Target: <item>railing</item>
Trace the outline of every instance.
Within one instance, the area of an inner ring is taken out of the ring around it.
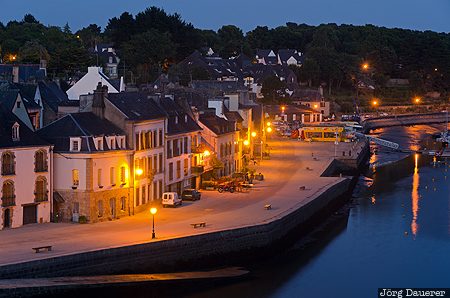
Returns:
[[[13,195],[15,196],[6,197],[2,197],[2,207],[8,207],[15,206],[15,197],[17,196]]]
[[[194,175],[201,175],[204,171],[204,166],[194,166],[192,167],[191,168],[191,173]]]
[[[35,202],[41,202],[48,201],[48,192],[40,192],[38,193],[34,193],[35,195]]]

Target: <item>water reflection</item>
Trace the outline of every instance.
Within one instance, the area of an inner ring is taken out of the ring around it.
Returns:
[[[419,210],[419,174],[418,167],[419,155],[415,153],[415,164],[413,176],[413,180],[411,197],[412,201],[412,215],[411,230],[414,236],[417,234],[419,226],[417,222]]]

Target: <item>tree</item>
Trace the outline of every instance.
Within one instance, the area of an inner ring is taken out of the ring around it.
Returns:
[[[285,96],[286,83],[281,81],[278,77],[274,76],[270,76],[263,80],[261,91],[264,97],[264,103],[274,103],[278,101],[280,99]]]
[[[66,34],[72,34],[71,28],[70,27],[68,23],[66,23],[63,29],[63,32]]]
[[[320,68],[317,62],[312,58],[306,58],[302,66],[298,70],[297,76],[300,81],[304,81],[308,82],[308,87],[312,87],[313,82],[318,80],[320,76]]]
[[[244,37],[241,29],[233,25],[227,25],[221,27],[218,31],[219,43],[219,47],[218,51],[221,56],[225,58],[228,58],[233,56],[237,56],[241,51],[243,49]]]
[[[102,37],[101,36],[101,27],[95,24],[90,24],[90,25],[79,30],[75,33],[75,34],[81,41],[86,48],[93,48],[97,43],[101,41]]]
[[[38,64],[42,60],[50,61],[50,56],[46,48],[36,41],[29,41],[24,44],[25,45],[20,48],[19,53],[19,58],[21,62],[26,63],[34,63]]]
[[[130,39],[135,33],[136,29],[136,25],[134,17],[128,12],[123,12],[119,18],[115,17],[109,20],[104,32],[107,37],[114,43],[116,47],[120,47],[124,43],[130,40]]]
[[[22,22],[25,23],[33,23],[37,24],[39,23],[34,16],[30,14],[26,14],[23,19]]]

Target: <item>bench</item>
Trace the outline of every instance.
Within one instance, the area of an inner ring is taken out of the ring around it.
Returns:
[[[206,227],[206,223],[205,222],[201,222],[199,223],[194,223],[190,225],[194,228],[202,227]]]
[[[271,204],[266,204],[265,206],[264,204],[264,209],[267,210],[271,210],[272,209]]]
[[[306,167],[306,170],[310,171],[314,170],[312,168],[308,167]]]
[[[306,190],[306,186],[301,186],[300,185],[299,190]]]
[[[52,250],[52,246],[42,246],[41,247],[37,247],[31,248],[36,252],[34,253],[38,253],[42,251],[41,250],[51,251]]]

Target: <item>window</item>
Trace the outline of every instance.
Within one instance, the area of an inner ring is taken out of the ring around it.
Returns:
[[[162,172],[163,170],[163,155],[161,152],[159,155],[159,172]]]
[[[40,176],[40,177],[37,178],[35,184],[35,202],[39,202],[48,201],[48,194],[47,185],[47,181],[45,177]]]
[[[121,184],[126,184],[126,169],[123,165],[121,168],[120,177]]]
[[[125,141],[125,137],[120,137],[120,147],[123,149],[127,148],[126,147]]]
[[[109,148],[112,150],[116,149],[116,142],[114,137],[111,137],[109,140]]]
[[[101,200],[99,201],[98,202],[98,217],[102,217],[103,215],[103,201]]]
[[[103,187],[102,182],[102,169],[98,169],[97,174],[98,185],[101,189]]]
[[[219,158],[222,158],[224,155],[224,145],[222,144],[220,144],[220,151]]]
[[[12,127],[12,140],[14,141],[18,141],[20,140],[19,131],[20,125],[17,123],[15,123]]]
[[[188,138],[186,137],[184,137],[184,153],[186,154],[190,153],[188,151]]]
[[[142,186],[142,204],[145,204],[147,202],[146,197],[146,186]]]
[[[97,151],[103,150],[103,139],[101,138],[96,138],[95,141],[95,143]]]
[[[79,186],[79,170],[75,169],[73,169],[72,172],[72,182],[73,186]]]
[[[17,108],[20,108],[21,106],[21,102],[19,101],[17,101]]]
[[[186,159],[188,158],[184,159],[184,176],[188,176],[189,172],[188,174],[188,159]]]
[[[169,181],[173,180],[173,163],[169,163]]]
[[[159,141],[159,145],[160,147],[163,146],[163,133],[161,128],[159,131],[158,137]],[[156,133],[155,135],[155,145],[156,143]]]
[[[156,200],[158,195],[157,190],[157,183],[156,180],[153,184],[153,200]]]
[[[152,161],[152,157],[147,157],[147,176],[149,177],[153,174]]]
[[[2,175],[14,175],[15,173],[15,157],[14,153],[10,152],[6,152],[2,154]]]
[[[156,155],[154,155],[153,161],[153,165],[154,167],[156,172],[158,172],[158,173],[162,171],[162,168],[161,167],[157,168],[158,156]]]
[[[158,192],[158,198],[160,199],[162,198],[163,190],[163,181],[161,180],[159,180],[158,185],[159,183]]]
[[[16,206],[15,205],[15,201],[14,186],[14,182],[12,181],[6,181],[3,183],[2,192],[2,207]]]
[[[177,178],[178,180],[181,176],[181,162],[179,159],[177,162],[177,170],[176,168],[177,172]]]
[[[150,131],[148,132],[147,133],[147,139],[146,137],[147,143],[147,148],[152,148],[156,146],[157,145],[153,143],[153,141],[152,132]]]
[[[110,183],[113,187],[114,186],[116,185],[115,180],[115,169],[116,168],[112,167],[110,169]]]
[[[120,201],[120,205],[121,209],[119,209],[123,212],[125,212],[126,208],[126,199],[125,197],[121,197]]]
[[[178,124],[178,116],[175,116],[175,124]]]
[[[179,140],[180,139],[175,139],[177,140],[173,140],[173,156],[175,157],[180,155]]]
[[[140,142],[139,142],[140,140],[139,133],[136,133],[135,136],[135,150],[141,150],[140,147]]]
[[[48,171],[47,160],[47,156],[46,151],[42,150],[38,150],[35,154],[35,172],[46,172]]]
[[[157,141],[157,135],[156,130],[152,132],[153,137],[153,141],[154,147],[156,147]],[[161,140],[160,141],[160,146],[162,146],[162,144],[163,144]]]
[[[140,188],[136,188],[136,193],[135,191],[136,195],[136,198],[135,203],[136,201],[136,206],[139,206],[140,204]]]
[[[188,120],[188,116],[186,114],[184,117],[184,118],[186,124]]]
[[[80,144],[81,140],[77,138],[75,139],[71,139],[71,146],[70,151],[80,151]]]
[[[173,141],[169,140],[167,142],[167,158],[172,158],[172,142]]]

